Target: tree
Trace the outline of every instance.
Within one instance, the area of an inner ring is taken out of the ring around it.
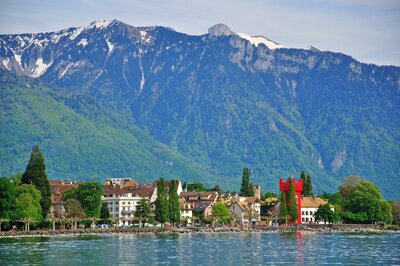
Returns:
[[[341,184],[338,188],[341,198],[345,200],[348,198],[349,190],[350,190],[356,186],[356,185],[362,181],[366,181],[366,180],[358,176],[349,176],[342,180]]]
[[[109,211],[108,204],[107,202],[102,202],[102,204],[100,214],[100,219],[101,219],[105,222],[103,223],[108,223],[110,220],[111,216]]]
[[[311,177],[309,173],[304,171],[302,171],[300,177],[303,181],[303,183],[302,196],[313,196],[312,187]]]
[[[69,199],[77,199],[76,193],[77,189],[77,187],[73,187],[68,189],[63,192],[62,193],[62,200],[66,202]]]
[[[213,191],[215,191],[219,194],[217,195],[221,195],[223,193],[222,189],[219,184],[216,184],[212,190]]]
[[[0,177],[0,218],[4,222],[8,221],[12,218],[14,210],[16,203],[17,196],[16,191],[16,187],[10,179],[6,177],[2,177],[1,179]],[[1,221],[0,223],[0,231],[1,229]]]
[[[13,220],[17,220],[23,222],[25,231],[30,231],[30,223],[39,223],[42,219],[42,211],[40,203],[41,201],[41,195],[40,191],[33,185],[24,184],[17,187],[16,190],[17,195],[16,204]]]
[[[279,216],[280,219],[285,221],[285,225],[286,225],[288,217],[288,213],[286,201],[286,197],[284,191],[281,191],[280,197],[280,201]]]
[[[169,204],[169,219],[171,223],[172,221],[173,226],[178,222],[180,221],[180,213],[179,198],[177,192],[176,182],[175,180],[171,180],[169,188],[169,198],[168,196]]]
[[[333,223],[337,221],[338,219],[337,215],[335,215],[335,212],[331,210],[331,207],[329,203],[325,203],[327,204],[320,205],[317,210],[314,214],[315,219],[319,221],[324,221],[325,225],[327,223],[325,222]]]
[[[45,219],[50,207],[51,203],[50,196],[51,198],[51,193],[49,181],[45,170],[46,166],[42,154],[38,145],[35,145],[31,153],[29,162],[24,173],[23,174],[21,179],[21,183],[26,184],[32,184],[40,191],[41,195],[41,199],[40,203],[42,211],[42,218]]]
[[[372,223],[377,221],[382,222],[390,223],[392,219],[392,213],[391,206],[388,202],[383,199],[379,190],[375,185],[368,181],[361,181],[355,185],[355,186],[348,190],[347,199],[345,199],[343,208],[345,213],[344,217],[346,221],[353,222],[365,222]]]
[[[196,181],[195,181],[191,183],[186,182],[182,185],[186,188],[187,191],[192,191],[203,192],[208,190],[205,188],[203,183]]]
[[[216,203],[212,205],[212,215],[216,222],[221,223],[228,223],[231,217],[231,213],[229,209],[222,203]]]
[[[169,215],[169,207],[168,198],[164,183],[164,180],[161,176],[158,181],[157,188],[157,198],[155,202],[155,220],[160,223],[161,223],[162,227],[168,221]]]
[[[91,218],[89,217],[99,218],[102,204],[101,197],[103,194],[103,190],[101,185],[97,182],[84,182],[80,183],[74,194],[76,198],[80,203],[86,214],[86,217]]]
[[[136,207],[135,215],[139,220],[139,227],[140,227],[147,222],[150,218],[151,210],[150,203],[149,199],[142,197],[139,201],[137,206]]]
[[[292,223],[296,223],[295,222],[298,217],[298,213],[297,202],[295,193],[295,189],[293,181],[293,178],[289,178],[288,200],[288,214]]]
[[[252,221],[258,218],[259,216],[259,212],[255,210],[249,206],[250,207],[246,209],[244,215],[244,220],[245,218],[248,222],[250,227],[252,227]]]
[[[392,201],[388,202],[391,204],[392,210],[392,215],[393,219],[392,223],[398,225],[400,225],[400,203],[398,202]]]
[[[240,194],[242,196],[249,197],[254,196],[254,192],[253,187],[250,181],[250,172],[248,168],[243,168],[242,181],[241,185]]]
[[[75,199],[68,199],[65,204],[66,216],[68,218],[71,220],[71,229],[77,229],[77,222],[82,220],[86,218],[86,214],[79,201]]]

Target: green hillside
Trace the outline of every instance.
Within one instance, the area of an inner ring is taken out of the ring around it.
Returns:
[[[218,181],[216,177],[210,174],[210,171],[196,165],[188,159],[156,141],[141,130],[120,120],[115,116],[106,116],[99,107],[91,106],[95,109],[96,118],[89,119],[71,109],[61,102],[53,98],[46,87],[40,86],[18,87],[22,85],[1,85],[1,111],[0,152],[1,176],[24,170],[28,161],[31,148],[35,144],[39,144],[44,154],[47,165],[47,171],[50,179],[81,180],[88,180],[93,179],[102,180],[106,177],[132,177],[141,182],[147,182],[162,176],[169,178],[177,177],[194,180],[199,179],[212,179]]]

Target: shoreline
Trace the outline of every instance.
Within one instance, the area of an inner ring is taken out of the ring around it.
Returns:
[[[136,228],[95,229],[60,230],[44,230],[22,231],[0,231],[0,238],[38,237],[52,237],[75,236],[108,235],[141,234],[179,234],[202,233],[238,233],[242,232],[255,233],[265,232],[288,233],[303,232],[326,233],[386,233],[400,233],[400,228],[399,226],[387,228],[374,225],[300,225],[296,226],[279,227],[261,226],[256,226],[252,228],[230,227],[199,227],[165,228],[158,227]]]

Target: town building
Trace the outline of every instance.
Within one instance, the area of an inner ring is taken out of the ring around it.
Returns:
[[[50,212],[55,216],[53,217],[61,218],[65,216],[65,205],[64,207],[65,202],[62,199],[62,193],[69,189],[74,188],[79,186],[80,182],[74,181],[66,182],[62,180],[49,180],[50,188],[52,194],[50,198],[51,200]]]
[[[316,221],[314,215],[320,205],[323,205],[327,203],[324,199],[317,197],[302,197],[301,200],[301,221],[304,225],[309,223],[314,224],[322,224],[325,222],[321,221]],[[332,205],[330,210],[334,211],[334,207]]]
[[[218,196],[218,192],[214,191],[208,192],[200,192],[192,191],[190,192],[184,191],[179,194],[179,199],[183,199],[186,203],[191,205],[193,208],[192,212],[194,217],[195,216],[201,216],[202,219],[207,219],[211,216],[212,212],[212,205],[217,202]],[[199,218],[201,217],[196,217]]]
[[[193,212],[193,208],[192,204],[185,201],[185,200],[181,198],[179,199],[180,215],[180,219],[181,223],[186,224],[184,225],[193,223],[192,222]]]
[[[239,197],[237,201],[233,203],[229,206],[230,211],[236,216],[239,224],[243,225],[247,225],[251,222],[254,223],[258,223],[260,220],[260,210],[261,212],[260,206],[261,208],[260,200],[256,197]],[[248,221],[250,217],[251,221]]]

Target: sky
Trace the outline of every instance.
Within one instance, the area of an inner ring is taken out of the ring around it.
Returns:
[[[328,50],[347,54],[362,62],[383,65],[393,65],[400,66],[400,0],[238,0],[202,0],[198,1],[172,0],[67,0],[63,1],[51,0],[0,0],[0,34],[23,33],[31,33],[55,31],[74,26],[84,26],[97,19],[116,19],[133,26],[149,26],[158,25],[170,27],[177,31],[193,35],[205,34],[210,26],[219,23],[223,23],[229,26],[233,31],[255,35],[262,35],[288,47],[299,48],[304,48],[310,45],[324,51]]]

